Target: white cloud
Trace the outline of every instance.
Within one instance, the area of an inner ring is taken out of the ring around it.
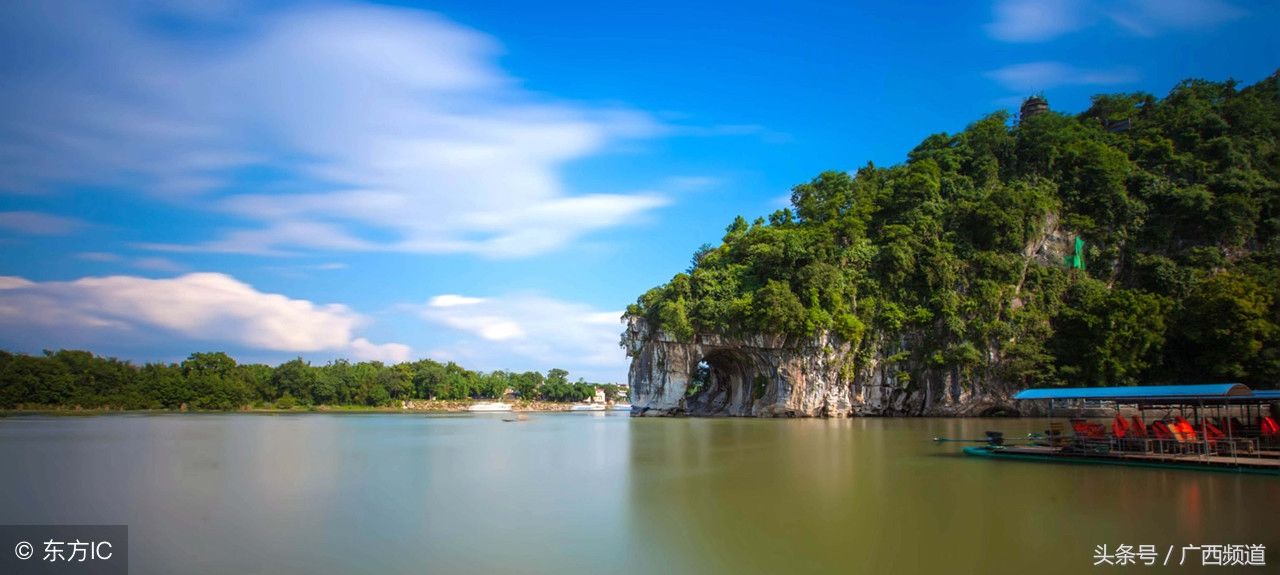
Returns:
[[[8,290],[26,288],[35,285],[34,283],[23,278],[8,276],[0,276],[0,290]]]
[[[0,277],[0,328],[11,335],[18,331],[33,332],[44,339],[40,343],[46,347],[57,347],[61,337],[89,337],[104,341],[122,336],[161,335],[203,342],[242,345],[258,349],[297,353],[326,351],[353,354],[357,359],[408,360],[411,350],[402,344],[374,344],[354,333],[367,319],[340,304],[319,305],[278,294],[264,293],[232,277],[215,273],[193,273],[169,279],[152,279],[130,276],[89,277],[67,282],[34,282],[18,277]]]
[[[347,350],[356,361],[381,361],[387,363],[397,363],[409,361],[411,357],[411,347],[398,343],[374,344],[363,338],[356,338],[347,346]]]
[[[501,49],[494,39],[422,10],[353,5],[296,7],[272,13],[250,13],[233,4],[194,17],[187,40],[156,34],[144,23],[150,14],[131,5],[48,1],[35,5],[4,3],[0,33],[36,59],[0,84],[0,187],[29,193],[64,181],[122,185],[233,216],[249,224],[208,241],[179,246],[163,238],[140,245],[170,251],[216,251],[270,255],[302,250],[392,250],[435,253],[475,253],[494,257],[531,255],[553,250],[593,230],[626,224],[668,201],[657,193],[572,194],[559,175],[565,164],[609,151],[615,143],[662,134],[668,129],[647,114],[628,109],[556,100],[527,90],[496,63]],[[268,165],[290,183],[288,194],[269,188],[239,194],[233,171]],[[198,25],[206,17],[224,20],[215,35]],[[41,54],[56,54],[58,61],[39,61]]]
[[[52,236],[71,234],[85,227],[86,223],[80,219],[30,211],[11,211],[7,212],[0,212],[0,229],[22,234]]]
[[[1222,0],[1129,0],[1110,2],[1095,0],[997,0],[993,5],[993,21],[984,28],[993,39],[1009,42],[1042,42],[1106,22],[1116,24],[1131,33],[1143,36],[1154,36],[1162,33],[1212,28],[1247,15],[1246,10]]]
[[[428,303],[428,307],[439,308],[443,308],[483,303],[486,299],[450,294],[443,294],[432,297]]]
[[[1059,86],[1070,85],[1104,85],[1130,83],[1138,80],[1141,76],[1135,69],[1122,67],[1105,70],[1091,70],[1078,68],[1064,63],[1045,61],[1012,65],[987,72],[985,75],[1008,89],[1021,92],[1044,90]]]
[[[993,9],[995,20],[986,26],[987,34],[996,39],[1009,42],[1035,42],[1049,40],[1078,29],[1084,25],[1080,2],[1075,0],[1002,0],[995,2]]]
[[[476,365],[484,369],[509,368],[513,366],[512,356],[520,356],[527,367],[542,370],[561,366],[574,374],[601,381],[624,381],[628,363],[617,343],[623,328],[620,319],[622,311],[601,311],[587,305],[535,295],[518,295],[483,298],[446,294],[434,297],[424,306],[418,306],[417,311],[427,322],[454,330],[458,335],[450,343],[433,351],[433,356],[455,359],[469,366]]]
[[[1244,16],[1248,13],[1241,8],[1220,0],[1133,0],[1118,8],[1109,10],[1105,13],[1112,21],[1134,33],[1145,36],[1152,36],[1166,30],[1187,30],[1201,28],[1211,28]]]

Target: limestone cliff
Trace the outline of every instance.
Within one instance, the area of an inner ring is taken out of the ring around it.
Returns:
[[[807,338],[762,334],[733,337],[715,333],[695,333],[691,341],[681,341],[662,330],[653,330],[644,318],[630,315],[621,343],[632,360],[629,373],[633,415],[694,415],[832,417],[875,415],[948,415],[975,416],[1017,412],[1019,408],[1009,398],[1019,387],[1001,380],[999,342],[972,342],[982,356],[978,363],[963,370],[955,366],[929,364],[910,352],[924,344],[926,334],[919,330],[868,334],[857,348],[826,332]],[[1041,234],[1023,249],[1024,265],[1057,265],[1069,251],[1075,234],[1059,229],[1057,218],[1051,213],[1043,223]],[[702,388],[689,392],[700,363],[709,366],[709,376]],[[1018,285],[1008,306],[1020,306]]]
[[[849,367],[849,346],[824,335],[801,341],[780,336],[758,335],[745,338],[731,338],[713,334],[697,334],[692,342],[681,342],[662,331],[652,332],[643,318],[631,317],[622,342],[632,360],[629,375],[633,415],[831,416],[849,415],[852,407],[847,375],[841,373]],[[699,364],[704,361],[710,366],[710,377],[700,392],[691,395],[687,393]]]
[[[682,342],[663,330],[653,330],[646,319],[631,315],[621,341],[631,359],[631,415],[827,416],[832,417],[867,415],[991,415],[1020,410],[1009,398],[1018,388],[1000,379],[1000,354],[995,343],[978,346],[983,358],[964,372],[954,366],[925,364],[909,352],[924,343],[925,334],[919,330],[871,334],[857,348],[828,332],[805,338],[753,334],[740,338],[714,333],[695,333],[692,341]],[[1075,233],[1061,231],[1056,215],[1050,214],[1042,224],[1042,233],[1023,249],[1025,265],[1056,265],[1068,252]],[[702,361],[710,368],[707,383],[692,394],[688,390]],[[1020,306],[1017,286],[1010,306]]]
[[[998,385],[979,385],[976,379],[967,380],[956,371],[929,368],[893,359],[911,343],[910,337],[874,342],[862,354],[828,333],[801,340],[771,335],[755,335],[739,338],[697,333],[692,341],[682,343],[663,331],[652,332],[643,318],[631,317],[622,342],[632,360],[629,375],[633,415],[675,415],[780,417],[841,417],[867,415],[980,415],[1013,410],[1007,389]],[[708,364],[710,376],[700,391],[688,392],[700,362]]]

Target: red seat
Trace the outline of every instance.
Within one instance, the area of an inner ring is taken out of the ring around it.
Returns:
[[[1071,423],[1074,433],[1079,437],[1091,439],[1103,439],[1107,436],[1105,426],[1082,419],[1072,419]]]
[[[1112,425],[1113,434],[1118,438],[1124,438],[1129,430],[1129,421],[1121,415],[1116,415]]]
[[[1141,416],[1135,415],[1131,417],[1132,426],[1130,429],[1136,436],[1144,438],[1148,437],[1147,427]]]
[[[1162,421],[1156,421],[1151,426],[1152,435],[1159,439],[1166,440],[1172,440],[1176,438],[1166,423]]]
[[[1267,416],[1262,418],[1260,422],[1261,434],[1265,436],[1268,436],[1280,434],[1280,425],[1278,425],[1275,419],[1269,416]]]
[[[1174,431],[1175,436],[1182,436],[1178,438],[1185,442],[1193,442],[1197,440],[1197,435],[1194,427],[1182,416],[1177,416],[1174,425],[1176,428]]]
[[[1211,422],[1205,421],[1203,423],[1206,434],[1206,438],[1210,443],[1214,443],[1220,440],[1224,440],[1227,437],[1225,433]]]

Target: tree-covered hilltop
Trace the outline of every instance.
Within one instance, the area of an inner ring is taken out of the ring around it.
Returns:
[[[1235,82],[1183,81],[1162,99],[1142,93],[1095,96],[1089,109],[1077,115],[1043,112],[1015,121],[1004,111],[985,117],[958,134],[933,134],[909,153],[906,163],[885,168],[868,164],[854,173],[826,172],[792,190],[792,206],[750,223],[740,216],[729,225],[721,245],[699,248],[689,269],[641,296],[627,311],[682,341],[698,332],[809,335],[828,329],[865,355],[879,341],[913,340],[887,361],[991,377],[1014,385],[1131,385],[1139,382],[1233,380],[1271,388],[1280,378],[1280,112],[1279,73],[1242,90]],[[1072,262],[1077,238],[1083,239],[1082,261]],[[900,382],[913,375],[905,367]]]
[[[538,372],[470,371],[452,362],[442,363],[427,359],[390,365],[375,361],[355,363],[340,359],[317,367],[297,358],[274,367],[261,364],[239,364],[224,352],[195,353],[179,364],[149,363],[142,366],[84,351],[62,350],[35,356],[0,351],[0,409],[62,407],[129,409],[177,409],[230,410],[253,406],[291,408],[295,406],[326,405],[391,406],[408,399],[501,399],[509,389],[520,399],[564,402],[586,400],[594,395],[596,386],[603,387],[609,400],[617,393],[617,385],[569,381],[569,372],[556,368],[544,375]]]

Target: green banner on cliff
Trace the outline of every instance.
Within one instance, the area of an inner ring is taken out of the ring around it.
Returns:
[[[1083,270],[1085,266],[1083,253],[1084,249],[1084,241],[1081,236],[1077,236],[1074,243],[1074,248],[1073,252],[1065,257],[1065,264],[1070,268]]]

